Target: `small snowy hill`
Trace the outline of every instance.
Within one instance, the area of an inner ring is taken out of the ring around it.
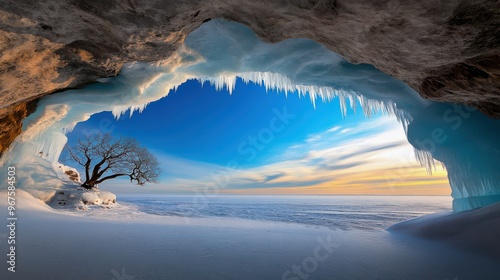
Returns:
[[[428,239],[443,241],[462,248],[484,252],[489,252],[500,257],[500,203],[497,203],[477,209],[456,213],[442,213],[432,214],[396,224],[387,229],[392,232],[398,232]]]

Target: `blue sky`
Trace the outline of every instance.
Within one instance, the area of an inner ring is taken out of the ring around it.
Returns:
[[[217,91],[206,82],[203,86],[197,81],[191,79],[162,99],[149,105],[141,114],[136,114],[130,119],[128,114],[115,121],[110,111],[94,115],[88,121],[78,124],[68,136],[70,146],[88,132],[101,131],[135,138],[159,157],[164,169],[160,184],[148,187],[150,191],[187,192],[206,187],[208,182],[214,183],[226,193],[345,193],[372,193],[394,191],[394,187],[387,186],[387,179],[372,178],[374,184],[370,180],[355,184],[360,189],[352,189],[352,182],[359,182],[359,171],[367,172],[368,177],[386,170],[406,168],[418,168],[409,154],[398,160],[386,158],[387,164],[375,156],[386,153],[400,156],[413,150],[406,141],[402,129],[395,119],[377,115],[371,119],[365,119],[361,110],[356,114],[349,109],[346,119],[342,118],[338,100],[327,103],[317,101],[315,108],[308,98],[292,94],[285,95],[274,91],[266,92],[263,87],[251,83],[246,85],[239,79],[231,96],[226,90]],[[137,191],[125,180],[117,180],[106,185],[115,191]],[[407,172],[413,181],[422,182],[423,172]],[[434,176],[431,183],[443,185],[442,176]],[[335,182],[342,182],[343,189],[334,191]],[[364,185],[373,185],[371,189],[365,190]],[[349,170],[353,171],[346,174],[338,174]],[[213,179],[218,177],[231,179]],[[391,161],[394,166],[387,166]]]

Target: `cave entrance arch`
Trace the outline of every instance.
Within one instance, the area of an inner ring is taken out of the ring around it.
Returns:
[[[405,132],[394,117],[378,115],[368,119],[350,109],[346,118],[341,117],[338,99],[331,102],[317,102],[315,107],[306,99],[299,97],[296,92],[286,94],[273,91],[266,91],[264,87],[238,79],[234,91],[230,96],[227,90],[217,91],[214,86],[201,85],[197,80],[190,80],[164,98],[152,103],[141,113],[129,118],[129,112],[115,120],[109,111],[94,115],[87,121],[77,125],[73,131],[67,135],[69,145],[74,146],[81,139],[97,133],[108,133],[131,136],[150,149],[158,152],[165,164],[162,184],[149,186],[144,192],[162,191],[213,195],[217,193],[292,194],[322,194],[351,195],[355,194],[430,195],[449,195],[449,186],[445,181],[446,172],[440,168],[431,176],[416,162],[412,146],[407,142]],[[137,189],[124,179],[120,183],[113,183],[110,190],[114,192],[133,192]],[[411,187],[419,184],[422,189]]]
[[[82,90],[72,90],[42,99],[36,112],[25,120],[22,134],[18,137],[2,160],[2,165],[23,164],[43,152],[45,162],[56,163],[67,140],[65,133],[69,131],[79,122],[85,121],[93,114],[104,111],[112,111],[116,117],[126,112],[142,111],[147,104],[157,100],[187,80],[195,78],[203,82],[208,81],[218,89],[227,88],[230,92],[234,87],[237,77],[260,84],[264,84],[267,88],[307,95],[313,104],[319,99],[328,100],[338,97],[344,114],[348,103],[353,107],[358,101],[367,117],[378,110],[397,117],[407,134],[409,142],[416,148],[417,159],[428,168],[432,168],[434,158],[440,161],[447,167],[454,203],[454,209],[458,211],[480,207],[500,200],[500,174],[497,169],[500,163],[500,144],[495,135],[500,127],[500,123],[464,106],[438,103],[423,99],[412,89],[405,84],[381,72],[372,66],[352,64],[313,41],[302,39],[293,39],[274,44],[264,43],[250,30],[241,24],[220,20],[211,20],[188,35],[184,45],[169,59],[153,65],[140,63],[127,65],[117,78],[103,80]],[[32,176],[24,179],[27,184],[34,180]]]

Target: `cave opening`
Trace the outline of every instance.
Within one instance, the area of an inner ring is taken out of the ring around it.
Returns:
[[[173,193],[199,193],[207,183],[219,193],[279,194],[338,195],[383,195],[449,195],[449,189],[444,168],[436,168],[431,176],[417,161],[412,146],[407,142],[405,134],[395,117],[378,113],[369,118],[348,108],[343,117],[338,101],[318,102],[314,106],[296,92],[283,93],[252,82],[246,83],[238,77],[231,95],[227,89],[218,90],[207,82],[202,84],[196,80],[188,80],[163,98],[150,104],[141,114],[134,114],[131,118],[129,110],[117,119],[109,112],[102,112],[79,124],[67,135],[69,146],[76,145],[79,140],[93,134],[104,133],[134,138],[159,155],[164,166],[164,174],[161,184],[137,191],[142,192],[161,191]],[[125,179],[112,185],[110,190],[117,193],[129,191],[133,192],[137,189]],[[356,191],[362,185],[363,192]]]
[[[453,207],[458,211],[484,206],[500,199],[500,176],[496,170],[500,160],[500,145],[494,136],[500,125],[498,121],[490,119],[466,106],[440,103],[422,99],[415,90],[369,65],[352,64],[313,41],[302,39],[292,39],[273,44],[262,42],[251,30],[240,24],[219,20],[211,20],[188,35],[184,44],[177,53],[167,60],[154,64],[136,63],[125,66],[119,77],[106,79],[82,89],[49,96],[40,101],[37,111],[25,120],[22,133],[2,159],[2,163],[25,164],[43,152],[43,160],[49,163],[33,169],[33,174],[24,180],[27,186],[33,185],[34,177],[50,168],[50,164],[57,162],[67,139],[65,134],[73,130],[77,123],[87,120],[93,115],[110,110],[116,119],[126,112],[131,115],[136,111],[143,111],[148,104],[161,98],[188,80],[193,79],[212,84],[216,90],[226,89],[231,93],[235,88],[238,78],[247,83],[252,82],[271,90],[276,90],[308,97],[314,106],[319,100],[330,101],[338,96],[343,117],[347,114],[349,104],[351,108],[360,107],[366,117],[382,112],[396,117],[414,148],[417,160],[431,172],[434,168],[434,159],[441,161],[447,169],[454,200]]]

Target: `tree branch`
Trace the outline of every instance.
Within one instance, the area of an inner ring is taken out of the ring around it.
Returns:
[[[115,174],[107,176],[95,182],[95,184],[99,184],[107,180],[116,178],[120,176],[126,176],[129,174],[125,174],[119,173],[120,174]]]

